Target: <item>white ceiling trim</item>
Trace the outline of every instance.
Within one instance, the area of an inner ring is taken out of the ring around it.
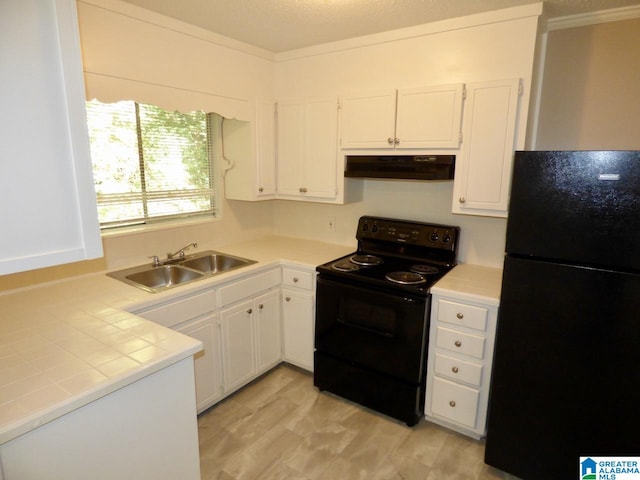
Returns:
[[[549,19],[546,24],[548,31],[564,29],[591,25],[610,22],[640,18],[640,5],[624,7],[582,14],[573,15]]]

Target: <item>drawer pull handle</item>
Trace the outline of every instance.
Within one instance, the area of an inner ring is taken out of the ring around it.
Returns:
[[[299,281],[298,277],[294,277],[293,280],[294,283],[297,283]]]
[[[449,403],[450,407],[454,407],[456,406],[456,402],[453,400],[449,401]]]
[[[452,372],[457,374],[459,371],[458,367],[456,366],[455,366],[451,368]]]
[[[288,302],[290,302],[291,298],[291,297],[288,296],[284,299]]]
[[[258,307],[261,311],[264,307],[264,306],[263,304],[259,304]]]
[[[251,314],[252,313],[252,309],[250,307],[247,311],[248,314]]]
[[[457,315],[456,315],[458,319],[463,319],[464,317],[463,313],[457,313]]]
[[[456,340],[454,343],[455,346],[457,347],[461,347],[462,343],[460,340]]]

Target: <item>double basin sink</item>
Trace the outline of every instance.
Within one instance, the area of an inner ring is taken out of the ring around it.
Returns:
[[[131,285],[149,292],[158,292],[199,280],[207,278],[256,263],[256,261],[209,250],[164,262],[157,266],[147,264],[108,273],[107,275]]]

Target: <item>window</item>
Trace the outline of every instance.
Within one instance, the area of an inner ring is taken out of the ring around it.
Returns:
[[[216,115],[202,112],[183,113],[167,111],[155,106],[128,101],[106,104],[93,100],[87,103],[87,114],[91,153],[100,224],[103,229],[118,226],[145,224],[170,219],[198,215],[215,216],[215,196],[213,162],[212,122],[216,121]]]

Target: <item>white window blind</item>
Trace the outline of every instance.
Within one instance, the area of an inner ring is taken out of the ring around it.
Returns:
[[[213,159],[213,115],[202,112],[183,113],[167,111],[155,106],[126,101],[106,104],[93,100],[87,103],[87,114],[95,185],[100,223],[102,228],[149,223],[179,217],[198,215],[216,216],[215,201],[216,196]]]

